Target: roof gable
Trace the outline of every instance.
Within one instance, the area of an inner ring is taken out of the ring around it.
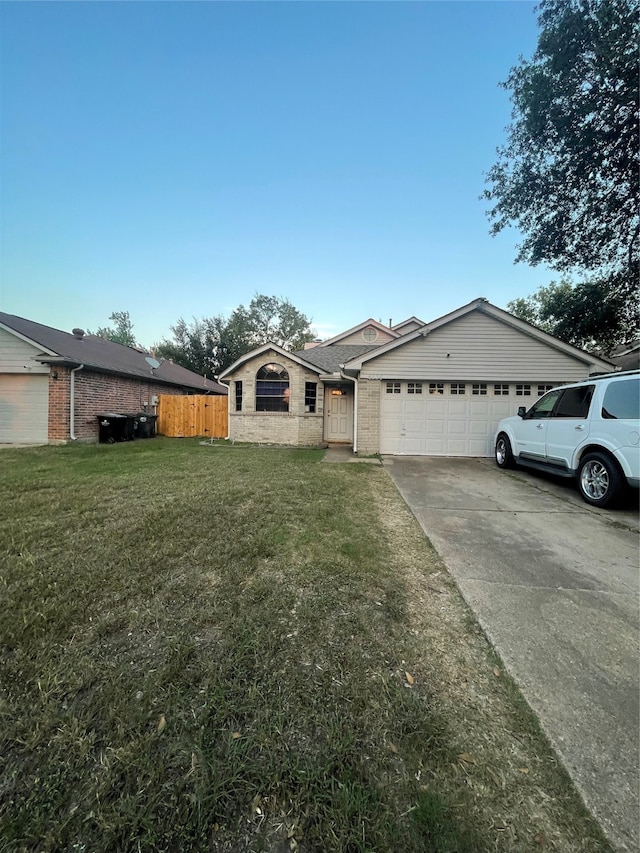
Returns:
[[[425,322],[414,316],[413,316],[401,322],[393,325],[391,328],[401,335],[403,335],[422,327],[425,325]]]
[[[398,332],[376,320],[369,318],[361,323],[325,341],[318,345],[320,347],[326,347],[335,345],[356,334],[370,327],[381,333],[389,336],[395,339],[400,336]]]
[[[308,354],[314,352],[314,350],[293,352],[286,350],[277,344],[268,342],[260,346],[243,355],[221,373],[218,379],[223,380],[230,377],[245,363],[257,357],[263,353],[271,351],[275,352],[282,357],[290,360],[309,370],[318,373],[323,372],[320,368],[307,359]]]
[[[614,366],[610,362],[565,343],[538,328],[491,304],[484,298],[480,298],[445,315],[398,339],[376,348],[375,352],[368,353],[351,360],[345,367],[350,371],[360,370],[363,364],[379,357],[420,337],[426,337],[433,332],[475,312],[480,312],[562,353],[583,362],[591,368],[608,371]]]

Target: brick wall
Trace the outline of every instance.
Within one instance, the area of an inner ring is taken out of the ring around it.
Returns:
[[[357,448],[359,454],[365,455],[378,453],[380,446],[380,400],[381,384],[379,380],[359,379],[358,384],[358,425]]]
[[[99,434],[97,415],[105,412],[136,413],[144,410],[153,411],[150,398],[155,395],[186,393],[186,389],[165,384],[95,372],[83,369],[75,373],[75,434],[77,439],[83,441],[97,441]],[[70,440],[70,368],[53,367],[49,379],[49,443],[63,443]]]
[[[324,386],[318,379],[317,374],[286,358],[274,351],[268,351],[245,363],[234,373],[229,392],[230,426],[230,437],[236,441],[306,446],[322,445],[323,441]],[[256,374],[260,367],[273,362],[283,365],[288,372],[290,393],[289,412],[277,413],[255,412]],[[317,382],[316,413],[305,412],[305,382]],[[242,412],[235,412],[236,389],[235,381],[242,381]]]

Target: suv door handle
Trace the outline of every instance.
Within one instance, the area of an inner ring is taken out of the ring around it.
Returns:
[[[582,424],[575,426],[576,431],[577,430],[582,431],[585,429],[585,426]]]
[[[544,425],[543,423],[538,423],[537,425],[537,429],[543,429]]]

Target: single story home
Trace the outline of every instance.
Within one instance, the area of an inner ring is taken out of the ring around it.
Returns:
[[[314,342],[301,351],[289,352],[270,342],[246,354],[219,375],[220,381],[229,384],[229,435],[232,440],[306,446],[343,443],[361,455],[396,454],[454,456],[492,456],[492,438],[499,419],[515,413],[520,405],[528,406],[551,387],[615,369],[611,362],[571,346],[480,298],[427,324],[413,316],[400,324],[385,326],[372,318],[324,342]]]
[[[127,413],[154,412],[160,394],[227,394],[227,387],[168,361],[160,361],[144,350],[122,345],[100,337],[86,334],[79,328],[68,333],[16,316],[0,312],[0,443],[39,444],[62,444],[72,440],[97,441],[99,433],[98,415],[109,412]]]

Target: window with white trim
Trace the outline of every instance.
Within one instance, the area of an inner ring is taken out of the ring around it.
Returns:
[[[409,382],[407,386],[407,394],[422,394],[422,383]]]
[[[242,411],[243,385],[242,381],[235,381],[235,411],[238,412]]]
[[[401,390],[401,382],[386,382],[386,394],[400,394]]]
[[[289,412],[289,375],[286,369],[280,364],[270,363],[261,367],[256,374],[256,412]]]
[[[444,383],[429,383],[429,394],[433,394],[442,395],[444,394]]]
[[[317,383],[313,382],[305,382],[305,412],[314,413],[316,412],[317,395]]]
[[[487,383],[473,383],[472,388],[472,395],[479,396],[487,396]]]
[[[450,390],[451,388],[451,395],[466,395],[466,387],[465,383],[451,383]]]
[[[531,384],[516,384],[516,396],[531,396]]]
[[[366,327],[362,332],[362,337],[366,343],[372,343],[377,340],[378,334],[377,330],[372,327]]]
[[[539,397],[551,390],[554,386],[550,384],[538,384],[537,387],[537,393]]]
[[[499,383],[495,383],[493,387],[495,396],[509,396],[509,384]]]

